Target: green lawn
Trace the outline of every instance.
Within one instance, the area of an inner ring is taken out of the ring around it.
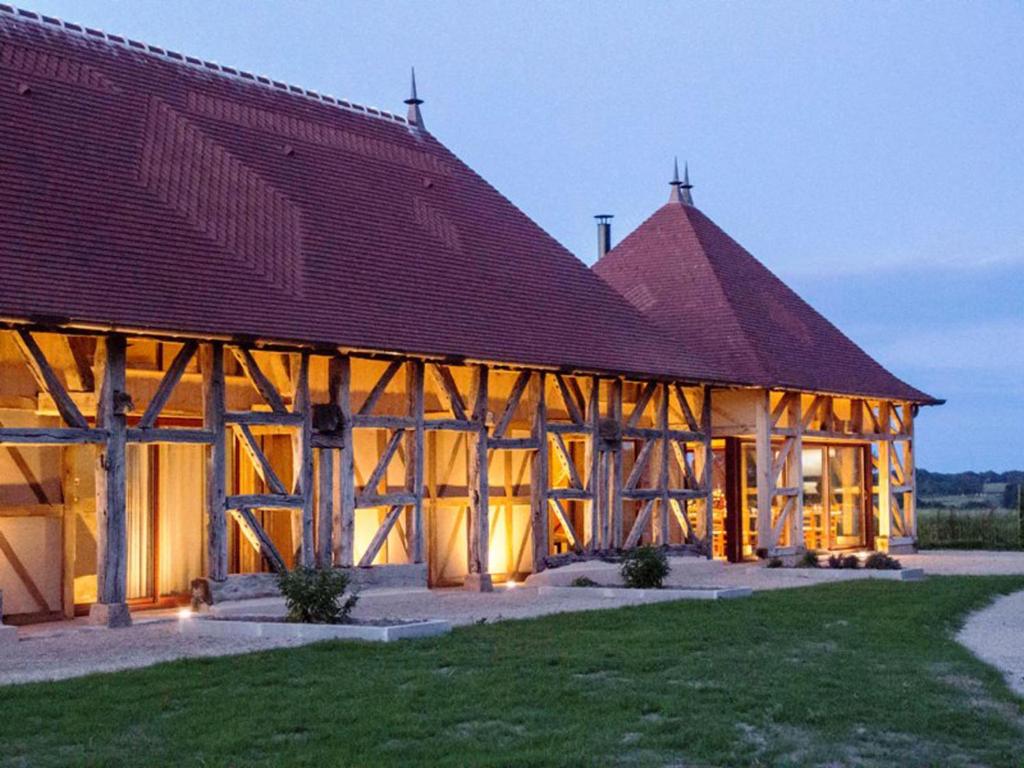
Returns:
[[[1024,766],[1024,704],[1010,694],[998,676],[950,639],[962,616],[1002,593],[1024,588],[1024,577],[933,578],[921,583],[858,582],[776,592],[730,602],[665,604],[470,627],[443,638],[384,646],[333,643],[217,660],[195,660],[59,683],[0,688],[0,765],[62,766],[437,765],[547,766],[552,765],[881,765]]]

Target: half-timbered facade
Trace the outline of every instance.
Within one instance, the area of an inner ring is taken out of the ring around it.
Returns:
[[[715,389],[712,410],[714,555],[737,561],[761,555],[792,555],[808,550],[878,549],[900,551],[915,546],[913,419],[920,405],[940,402],[893,376],[792,291],[694,206],[688,174],[680,181],[677,167],[668,202],[595,264],[594,270],[680,345],[745,381],[745,388]]]
[[[800,510],[787,479],[810,441],[826,434],[870,429],[886,447],[890,499],[913,493],[909,439],[914,398],[841,397],[842,388],[806,395],[764,383],[700,347],[685,344],[561,247],[426,131],[415,90],[405,118],[0,4],[0,588],[6,618],[41,619],[85,613],[110,626],[129,623],[131,609],[198,597],[213,601],[273,589],[273,572],[300,564],[351,569],[361,582],[480,588],[542,570],[550,557],[657,543],[704,556],[724,555],[724,521],[716,518],[715,480],[720,413],[734,414],[734,436],[750,437],[784,469],[758,473],[758,497],[789,503],[756,546],[781,547]]]

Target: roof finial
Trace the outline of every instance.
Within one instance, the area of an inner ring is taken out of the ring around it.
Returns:
[[[686,205],[693,206],[693,201],[690,191],[693,185],[689,182],[688,167],[688,163],[684,164],[684,177],[680,182],[677,156],[674,161],[674,167],[673,178],[670,184],[672,188],[670,195],[669,202],[678,202]]]
[[[403,102],[408,105],[407,116],[408,122],[421,129],[424,128],[423,120],[419,104],[423,104],[423,100],[418,98],[416,85],[415,70],[413,66],[411,78],[411,90],[410,97]]]

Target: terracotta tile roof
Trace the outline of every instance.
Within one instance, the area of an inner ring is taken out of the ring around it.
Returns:
[[[0,5],[0,317],[99,324],[137,329],[237,336],[707,381],[733,380],[728,373],[677,345],[429,134],[389,114],[218,65]]]
[[[767,387],[883,397],[930,404],[934,399],[900,380],[881,366],[696,208],[679,202],[670,202],[658,210],[592,268],[646,315],[679,339],[679,344],[730,371],[739,380]]]

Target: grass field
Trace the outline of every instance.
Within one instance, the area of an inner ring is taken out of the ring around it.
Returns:
[[[1020,766],[1024,757],[1024,703],[1010,694],[999,677],[951,639],[964,614],[989,602],[995,595],[1024,588],[1024,577],[936,577],[920,583],[857,582],[764,593],[736,602],[663,604],[468,627],[442,638],[385,646],[334,643],[223,659],[194,660],[58,683],[0,688],[0,766],[264,766],[275,765],[707,766],[854,766]]]
[[[918,546],[923,549],[946,548],[1004,550],[1022,548],[1020,511],[1001,508],[966,508],[946,504],[936,507],[929,507],[927,500],[922,499],[917,511]]]

